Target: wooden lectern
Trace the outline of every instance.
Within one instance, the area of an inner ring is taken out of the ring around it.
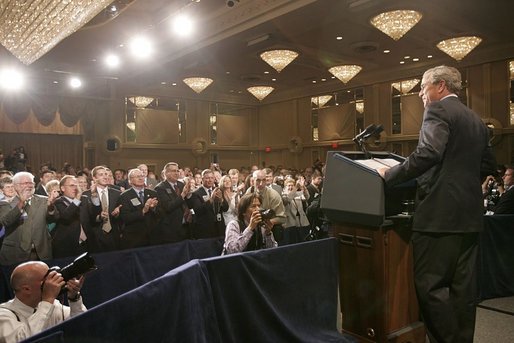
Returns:
[[[402,214],[402,201],[414,199],[415,182],[407,183],[385,192],[383,181],[375,170],[358,162],[369,157],[360,152],[328,152],[321,207],[328,218],[333,224],[333,233],[340,243],[340,293],[343,331],[356,337],[363,342],[425,342],[425,332],[423,324],[419,320],[419,314],[413,281],[412,262],[412,252],[410,244],[410,230],[411,216]],[[391,159],[402,162],[403,157],[385,152],[372,152],[372,159]]]

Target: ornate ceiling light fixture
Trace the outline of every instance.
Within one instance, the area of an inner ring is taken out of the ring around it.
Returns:
[[[260,54],[261,59],[262,59],[272,67],[279,73],[288,65],[295,59],[300,55],[296,52],[291,50],[270,50],[272,51],[267,51]]]
[[[421,80],[417,79],[409,79],[411,80],[406,80],[398,82],[392,83],[391,85],[402,94],[406,94],[410,92],[419,82]]]
[[[30,1],[3,1],[0,6],[0,43],[24,64],[29,65],[38,59],[50,50],[62,40],[78,30],[105,8],[112,0],[34,0]]]
[[[364,102],[360,101],[362,102],[357,102],[355,103],[356,111],[361,114],[364,112]]]
[[[199,94],[213,82],[213,80],[209,78],[201,77],[193,77],[189,78],[186,78],[182,81],[197,93]]]
[[[321,108],[322,107],[332,99],[332,95],[320,95],[322,96],[311,97],[311,102],[316,105],[316,106]]]
[[[422,17],[422,13],[412,10],[394,10],[396,11],[385,12],[378,15],[370,19],[370,23],[379,30],[393,39],[397,41],[402,37],[413,27],[419,22]]]
[[[128,100],[132,102],[136,107],[141,109],[146,108],[149,104],[155,100],[155,99],[151,97],[139,96],[135,96],[133,97],[129,97]]]
[[[510,79],[514,79],[514,61],[510,61],[509,64],[510,75]]]
[[[439,49],[447,54],[451,57],[458,61],[462,60],[465,56],[469,54],[475,47],[479,45],[482,40],[480,37],[474,36],[464,36],[462,37],[457,37],[444,40],[438,43],[437,46]]]
[[[362,67],[357,65],[343,65],[339,66],[335,66],[329,69],[328,71],[333,75],[336,77],[345,84],[351,80],[354,77],[362,70]]]
[[[269,86],[253,86],[255,87],[251,87],[247,88],[247,91],[251,93],[254,96],[260,101],[261,101],[271,93],[274,89],[273,87]]]

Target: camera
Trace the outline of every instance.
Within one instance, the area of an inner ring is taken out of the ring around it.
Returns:
[[[61,274],[65,282],[77,277],[86,273],[97,269],[93,257],[89,255],[89,251],[76,258],[73,262],[66,266],[62,268],[55,266],[48,269],[47,276],[51,271],[55,271]]]
[[[275,215],[275,211],[272,209],[260,209],[259,211],[261,215],[262,220],[268,220],[273,218],[277,215]]]

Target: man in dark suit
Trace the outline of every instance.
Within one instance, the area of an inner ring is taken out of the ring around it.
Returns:
[[[495,165],[488,139],[488,131],[478,115],[461,103],[457,95],[461,87],[461,75],[455,67],[439,66],[425,72],[422,79],[420,95],[425,105],[424,115],[417,148],[404,162],[390,169],[378,170],[389,186],[417,177],[417,207],[414,215],[412,240],[414,260],[414,279],[421,313],[430,342],[473,342],[476,310],[476,275],[475,270],[478,234],[482,229],[483,204],[481,186],[481,176],[494,172]]]
[[[91,174],[93,177],[93,182],[91,189],[84,192],[83,196],[87,197],[87,201],[84,204],[87,214],[87,225],[93,236],[91,237],[90,248],[96,252],[104,252],[118,250],[120,247],[121,223],[119,218],[120,210],[118,203],[121,192],[114,188],[109,187],[109,180],[108,169],[104,166],[97,166],[92,169]]]
[[[45,187],[48,182],[56,179],[56,175],[55,171],[49,170],[42,170],[40,176],[40,181],[35,190],[35,194],[46,196],[48,196],[48,194]]]
[[[48,259],[52,259],[51,238],[47,228],[47,220],[54,220],[55,208],[52,203],[54,199],[34,194],[34,176],[28,172],[20,172],[13,176],[13,184],[17,194],[16,198],[10,202],[0,202],[0,225],[4,227],[5,231],[3,244],[0,250],[0,264],[5,265],[9,265],[31,260]]]
[[[150,244],[150,239],[151,231],[157,223],[158,219],[156,209],[158,204],[157,193],[153,190],[145,188],[144,179],[144,174],[138,169],[133,169],[129,171],[128,176],[131,187],[122,193],[119,198],[120,212],[120,218],[123,223],[121,239],[121,248],[126,249],[146,246]]]
[[[55,202],[55,206],[58,214],[56,223],[56,227],[52,231],[52,249],[54,258],[58,258],[70,256],[77,256],[87,251],[87,244],[88,237],[82,225],[81,216],[82,191],[79,187],[78,182],[74,176],[70,175],[65,175],[60,181],[60,187],[62,195]]]
[[[213,171],[209,169],[205,169],[202,173],[202,186],[195,190],[186,201],[190,209],[194,210],[194,218],[192,236],[197,239],[204,238],[219,237],[224,236],[225,228],[222,213],[228,210],[228,203],[223,204],[221,190],[218,188],[214,188],[215,177]]]
[[[501,196],[498,202],[494,208],[494,214],[514,214],[514,166],[509,166],[502,177],[505,190]]]
[[[158,182],[157,180],[148,176],[148,166],[145,164],[140,164],[137,168],[142,171],[142,172],[144,176],[144,183],[146,188],[154,189]]]
[[[187,232],[188,224],[185,219],[189,212],[185,199],[190,192],[190,182],[185,187],[183,182],[178,181],[179,171],[178,163],[170,162],[165,165],[163,172],[166,179],[159,183],[155,188],[158,199],[158,210],[160,217],[159,223],[152,235],[151,239],[154,244],[160,244],[178,242],[190,237]]]

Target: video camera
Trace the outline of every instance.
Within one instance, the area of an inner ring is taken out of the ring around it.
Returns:
[[[66,266],[62,268],[56,266],[50,267],[46,274],[45,279],[51,271],[55,271],[61,274],[65,282],[77,277],[86,273],[97,269],[93,257],[89,255],[89,252],[86,252],[76,258],[73,262]],[[65,290],[63,287],[63,291]]]

